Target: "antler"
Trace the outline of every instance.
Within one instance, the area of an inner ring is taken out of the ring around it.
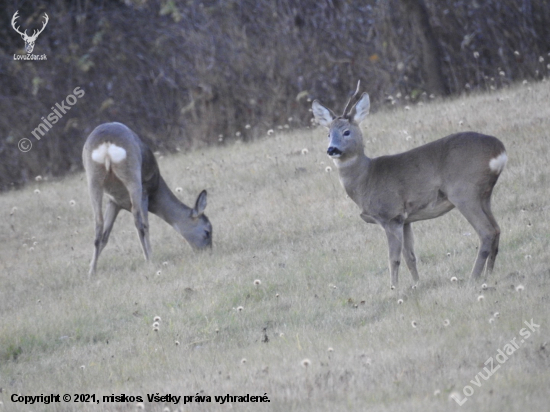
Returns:
[[[346,112],[353,98],[358,94],[360,87],[360,80],[358,80],[357,87],[355,91],[346,104],[346,105],[343,112],[342,117],[345,117],[350,114],[348,112],[346,115]]]
[[[39,30],[34,30],[33,35],[29,37],[26,33],[26,29],[25,32],[21,32],[17,26],[16,28],[16,21],[19,16],[18,17],[18,12],[17,10],[12,19],[12,26],[17,33],[18,33],[25,38],[26,38],[32,41],[36,39],[40,33],[44,30],[49,21],[49,17],[46,12],[44,15],[45,20],[43,23],[43,27]]]
[[[43,26],[39,31],[35,30],[32,36],[31,35],[31,39],[36,39],[40,33],[44,30],[49,20],[48,14],[44,13],[45,21],[43,22]]]
[[[19,16],[18,17],[18,12],[17,10],[13,17],[11,22],[12,26],[16,32],[20,34],[22,36],[26,36],[26,29],[24,33],[20,31],[18,27],[15,26],[16,21]]]

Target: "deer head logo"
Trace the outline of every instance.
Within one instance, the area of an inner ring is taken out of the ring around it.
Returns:
[[[31,54],[34,48],[35,42],[40,33],[44,30],[49,20],[48,14],[44,13],[44,20],[42,28],[39,30],[34,30],[33,35],[29,37],[26,32],[21,32],[17,26],[16,28],[16,21],[18,17],[18,12],[17,10],[12,19],[12,26],[17,33],[19,33],[25,42],[25,47],[27,54]]]

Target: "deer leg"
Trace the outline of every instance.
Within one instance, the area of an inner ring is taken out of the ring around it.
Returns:
[[[478,235],[480,240],[480,244],[478,254],[473,268],[471,274],[471,279],[478,279],[486,266],[487,258],[493,253],[493,265],[498,247],[498,242],[500,230],[495,227],[483,209],[482,202],[477,201],[471,202],[454,203],[459,210],[473,227]]]
[[[127,188],[130,195],[131,203],[132,204],[131,211],[134,217],[134,221],[135,225],[142,248],[145,260],[149,260],[151,253],[148,241],[148,232],[147,219],[144,215],[142,207],[142,192],[141,179],[139,179],[137,184],[133,184],[127,183]]]
[[[389,263],[391,279],[391,283],[390,285],[391,289],[395,289],[398,284],[398,272],[401,261],[401,255],[403,244],[403,224],[392,221],[384,226],[388,242],[389,254]]]
[[[414,237],[411,224],[409,223],[403,225],[403,256],[405,260],[409,270],[413,278],[414,284],[417,284],[419,280],[419,277],[416,264],[416,257],[414,251]]]
[[[148,255],[151,256],[152,252],[152,250],[150,242],[149,232],[148,215],[148,198],[145,194],[142,199],[141,208],[142,208],[143,220],[146,229],[144,237],[144,242],[145,248],[148,252]]]
[[[110,200],[107,203],[104,215],[104,221],[103,232],[100,243],[99,248],[98,255],[100,254],[108,242],[108,240],[117,216],[120,210],[120,208],[117,204]]]
[[[91,275],[95,274],[97,262],[101,250],[100,246],[103,233],[103,225],[102,206],[103,190],[102,185],[96,181],[89,179],[89,189],[95,224],[94,253],[90,265],[89,274]]]
[[[498,250],[500,234],[501,233],[500,228],[493,215],[491,210],[490,201],[490,197],[487,197],[482,203],[482,208],[492,225],[494,229],[496,234],[491,245],[491,250],[487,262],[486,273],[490,274],[493,270]]]

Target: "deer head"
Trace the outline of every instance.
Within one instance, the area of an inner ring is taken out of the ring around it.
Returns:
[[[338,159],[342,160],[360,155],[363,155],[363,137],[359,126],[369,113],[370,103],[369,95],[364,93],[348,112],[348,109],[352,100],[357,96],[360,86],[360,82],[358,82],[356,90],[347,103],[341,116],[337,116],[330,109],[323,107],[316,99],[313,103],[312,107],[315,118],[319,124],[329,129],[329,141],[327,153],[332,159]]]
[[[17,10],[13,17],[11,22],[12,26],[17,33],[19,33],[25,42],[25,48],[27,53],[29,54],[33,51],[36,39],[46,26],[49,20],[48,14],[44,13],[44,20],[42,28],[39,30],[34,30],[33,35],[29,37],[26,32],[21,32],[17,26],[16,28],[16,21],[18,17],[18,12]]]

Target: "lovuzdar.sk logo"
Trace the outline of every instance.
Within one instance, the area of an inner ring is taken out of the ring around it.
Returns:
[[[47,60],[46,54],[38,55],[32,54],[36,41],[38,37],[42,32],[45,28],[48,23],[49,19],[48,15],[45,12],[43,19],[44,19],[42,27],[40,30],[34,30],[32,35],[28,35],[26,30],[23,32],[20,31],[19,27],[16,26],[16,21],[18,17],[18,11],[16,11],[12,19],[11,23],[14,30],[22,37],[25,42],[25,49],[27,53],[22,55],[14,54],[14,60]]]

